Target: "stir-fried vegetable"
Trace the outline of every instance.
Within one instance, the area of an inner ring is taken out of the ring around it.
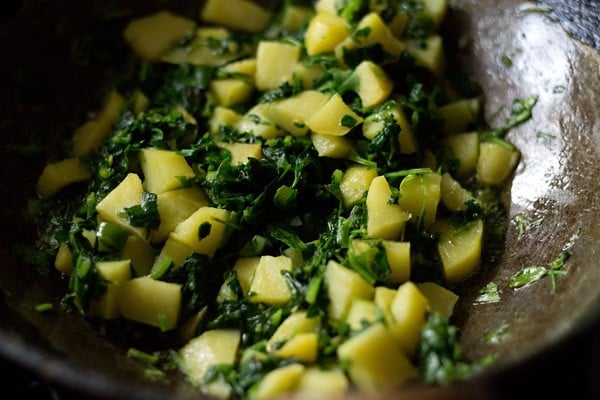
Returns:
[[[47,164],[36,186],[40,197],[34,212],[40,229],[40,248],[48,252],[68,286],[63,305],[126,337],[143,331],[155,338],[152,354],[133,349],[129,353],[149,365],[149,376],[159,379],[176,364],[200,390],[222,397],[265,399],[289,391],[313,395],[343,394],[352,388],[375,394],[415,379],[444,384],[468,376],[480,367],[463,359],[458,344],[459,329],[450,323],[457,296],[454,289],[499,255],[506,219],[498,194],[519,161],[519,151],[505,139],[507,131],[530,118],[535,98],[514,101],[512,116],[502,128],[488,129],[480,115],[480,98],[445,74],[446,57],[440,29],[448,7],[444,0],[321,1],[286,1],[274,11],[245,0],[208,0],[197,18],[164,11],[132,20],[122,34],[135,55],[137,70],[107,94],[98,115],[76,129],[66,158]],[[560,265],[544,268],[543,274],[559,274]]]

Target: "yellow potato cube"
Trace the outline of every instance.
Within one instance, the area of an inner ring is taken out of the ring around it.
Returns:
[[[157,13],[139,18],[132,21],[126,26],[123,32],[124,38],[138,56],[146,60],[153,61],[157,61],[164,52],[170,48],[187,35],[192,33],[196,26],[195,21],[172,13],[168,11],[159,11]]]
[[[452,316],[455,304],[457,303],[459,296],[447,289],[433,282],[425,282],[416,284],[421,293],[426,297],[430,311],[439,313],[443,318],[448,319]]]
[[[239,257],[236,261],[233,268],[236,274],[239,283],[245,296],[247,296],[250,290],[252,278],[253,278],[255,270],[257,266],[260,261],[260,257],[256,256],[250,257]]]
[[[292,313],[282,322],[266,344],[266,348],[268,352],[275,352],[281,348],[281,344],[284,344],[297,335],[303,333],[313,333],[317,332],[321,324],[321,319],[318,317],[307,317],[307,312],[303,310],[299,310]]]
[[[159,229],[151,231],[151,242],[156,244],[163,242],[178,224],[182,222],[190,216],[197,210],[202,207],[208,206],[208,198],[201,188],[197,187],[191,187],[160,193],[157,197],[157,207],[161,221]]]
[[[240,74],[253,79],[255,75],[256,71],[256,66],[257,62],[255,58],[246,58],[241,60],[232,62],[222,68],[227,72],[235,74]]]
[[[261,400],[274,399],[286,394],[293,392],[298,384],[300,379],[306,368],[301,364],[295,363],[280,367],[275,369],[267,373],[258,384],[251,389],[248,394],[249,400]]]
[[[401,154],[411,154],[417,152],[417,144],[410,125],[406,116],[399,103],[394,100],[390,100],[381,106],[379,110],[367,117],[363,123],[363,136],[371,140],[383,129],[385,120],[388,116],[392,116],[400,128],[400,133],[398,134],[398,138]]]
[[[196,382],[203,382],[204,377],[211,367],[222,365],[231,365],[235,364],[237,351],[241,338],[241,333],[239,330],[227,329],[206,330],[199,336],[190,340],[187,344],[182,347],[178,352],[184,364]],[[221,379],[210,383],[201,385],[201,390],[213,396],[221,398],[227,398],[231,393],[231,387]]]
[[[399,238],[404,230],[405,224],[410,218],[410,214],[404,210],[397,204],[390,204],[392,193],[388,183],[384,176],[378,176],[372,180],[366,197],[367,216],[367,233],[370,238],[381,239],[395,240]]]
[[[313,145],[317,152],[318,156],[323,157],[336,158],[341,159],[346,158],[352,147],[352,143],[347,137],[328,135],[324,134],[312,133],[311,138]]]
[[[252,97],[254,90],[253,86],[241,79],[228,78],[226,79],[220,79],[211,81],[210,86],[210,92],[215,98],[219,105],[225,107],[230,107],[234,105],[246,103]]]
[[[120,314],[118,305],[122,284],[131,279],[131,264],[130,260],[119,260],[115,261],[101,261],[96,263],[95,267],[101,277],[107,281],[106,290],[99,298],[93,299],[90,303],[90,314],[101,318],[108,319],[118,318]]]
[[[250,158],[253,158],[259,160],[263,158],[262,149],[261,143],[217,143],[217,147],[218,146],[227,150],[231,153],[231,164],[233,165],[246,164]]]
[[[315,398],[338,398],[345,394],[349,388],[349,382],[344,373],[339,369],[325,369],[318,367],[307,367],[300,379],[297,386],[294,391],[298,396],[298,398],[314,399]]]
[[[476,178],[479,183],[486,185],[498,185],[504,182],[514,170],[520,159],[520,154],[518,150],[508,143],[486,142],[479,145],[479,156],[476,167]]]
[[[383,240],[383,244],[388,262],[391,271],[387,281],[391,283],[398,284],[409,280],[411,271],[410,242],[400,242],[387,240]]]
[[[174,151],[170,151],[154,148],[143,148],[139,153],[140,162],[144,176],[143,186],[146,192],[158,194],[179,188],[184,186],[180,178],[193,178],[195,175],[192,169],[183,156]]]
[[[305,39],[306,51],[309,56],[326,53],[333,52],[338,44],[342,42],[350,34],[350,30],[345,20],[339,16],[333,13],[317,13],[310,21],[305,34]]]
[[[71,275],[74,269],[73,256],[71,251],[66,243],[60,243],[55,259],[54,263],[54,267],[60,272],[67,275]]]
[[[312,8],[307,6],[293,5],[291,2],[285,5],[281,19],[281,26],[285,32],[297,32],[301,30],[310,20],[313,16],[314,12]]]
[[[478,157],[479,159],[480,147],[479,135],[475,132],[469,132],[471,133],[451,134],[442,139],[442,145],[449,148],[458,161],[458,166],[456,172],[456,177],[462,177],[466,176],[476,168]]]
[[[420,339],[421,330],[426,321],[428,310],[428,303],[426,297],[421,293],[416,285],[413,282],[409,281],[402,284],[397,290],[393,300],[390,306],[390,310],[393,322],[388,325],[388,328],[402,348],[405,353],[410,357],[415,356]]]
[[[417,64],[426,68],[433,72],[436,76],[440,77],[443,75],[445,66],[445,58],[443,48],[443,42],[441,36],[437,35],[433,35],[423,40],[405,40],[406,50],[415,59]]]
[[[314,332],[303,332],[295,335],[287,341],[280,347],[274,350],[273,349],[273,354],[281,358],[289,358],[293,357],[303,362],[310,363],[316,361],[318,354],[318,334]]]
[[[474,98],[472,99],[461,99],[447,104],[438,108],[437,115],[442,121],[442,131],[446,134],[459,134],[469,131],[470,126],[476,121],[480,112],[481,105],[479,99]]]
[[[359,82],[357,92],[361,100],[364,107],[373,107],[385,101],[390,94],[393,88],[393,83],[384,70],[377,64],[368,60],[364,60],[354,70]]]
[[[171,234],[172,238],[187,246],[196,253],[206,255],[212,258],[218,249],[224,242],[226,235],[226,225],[230,220],[231,216],[231,212],[226,210],[212,207],[201,207],[185,220],[178,224],[175,229]]]
[[[138,235],[141,239],[146,239],[146,228],[140,227],[134,227],[124,218],[120,214],[127,208],[135,206],[140,204],[142,195],[144,191],[141,180],[137,174],[133,173],[129,173],[118,186],[110,192],[95,206],[100,220],[114,223],[126,231]]]
[[[327,293],[330,300],[328,307],[328,313],[332,319],[341,319],[345,318],[351,305],[352,299],[357,297],[369,300],[373,297],[374,292],[374,288],[368,283],[357,273],[333,260],[329,260],[326,267],[325,276],[325,282],[327,286]]]
[[[267,26],[272,16],[271,12],[252,1],[244,0],[207,0],[201,11],[200,18],[202,21],[224,26],[232,29],[250,32],[260,32]]]
[[[466,227],[455,227],[449,220],[440,220],[431,230],[440,234],[438,245],[438,250],[443,266],[446,281],[452,285],[457,284],[463,281],[469,276],[479,269],[480,264],[484,226],[482,221],[478,219],[469,223]]]
[[[150,271],[154,262],[157,250],[153,247],[145,240],[136,235],[129,235],[123,247],[120,252],[120,257],[123,259],[127,259],[131,260],[131,265],[137,276],[147,275]]]
[[[249,291],[250,295],[249,300],[256,303],[281,304],[288,302],[291,298],[291,293],[283,272],[292,270],[292,260],[285,256],[261,256],[259,263],[256,267]]]
[[[118,299],[118,307],[121,314],[125,318],[142,323],[157,327],[164,331],[172,329],[176,326],[178,321],[181,303],[181,285],[172,283],[155,280],[147,276],[132,279],[121,284],[121,290]]]
[[[337,8],[336,4],[337,0],[317,0],[314,6],[315,9],[317,13],[324,13],[337,14]]]
[[[377,168],[370,168],[360,165],[352,165],[345,171],[340,184],[340,190],[342,194],[343,201],[345,206],[349,207],[361,201],[367,192],[372,181],[377,175]]]
[[[223,107],[217,106],[213,111],[209,119],[208,124],[210,133],[213,134],[219,133],[221,126],[225,126],[234,127],[239,121],[241,117],[238,113],[233,110]]]
[[[357,114],[347,105],[339,94],[335,93],[329,99],[321,108],[306,121],[306,123],[312,131],[316,133],[337,136],[342,136],[348,133],[354,127],[362,123],[362,118]]]
[[[398,40],[383,21],[378,13],[372,12],[363,17],[359,22],[354,31],[349,37],[336,46],[335,51],[336,56],[341,63],[346,63],[344,55],[345,51],[360,48],[368,47],[376,45],[380,45],[384,52],[394,59],[398,59],[405,49],[405,44]],[[367,35],[355,35],[354,32],[365,32]]]
[[[440,186],[441,194],[441,200],[447,209],[454,212],[461,210],[465,208],[465,203],[470,200],[474,200],[474,197],[465,189],[448,173],[443,173]]]
[[[186,245],[180,242],[171,234],[170,234],[160,251],[153,264],[153,268],[155,266],[157,267],[168,261],[172,262],[175,267],[180,266],[188,257],[192,255],[194,251]]]
[[[42,173],[38,179],[36,186],[37,193],[43,198],[48,198],[55,194],[63,188],[73,183],[88,181],[92,175],[87,164],[78,158],[69,158],[64,160],[53,163],[47,164],[44,168]]]
[[[447,0],[423,0],[423,11],[425,15],[429,16],[432,20],[434,24],[434,29],[438,29],[445,17],[447,13],[448,7]]]
[[[363,329],[364,325],[370,325],[379,320],[382,315],[373,301],[360,298],[353,298],[346,318],[346,321],[352,330],[357,331]]]
[[[409,359],[403,352],[393,336],[382,323],[377,323],[347,340],[338,347],[337,354],[340,359],[349,362],[349,375],[352,381],[361,392],[373,395],[385,393],[397,387],[406,381],[414,379],[418,376],[418,372]]]
[[[412,174],[405,177],[400,184],[400,197],[398,201],[399,206],[411,214],[411,220],[417,223],[422,223],[426,228],[432,225],[435,220],[437,213],[437,209],[441,196],[440,192],[441,176],[436,173],[428,173],[421,175],[416,175]]]
[[[256,53],[257,64],[256,69],[255,82],[257,89],[262,90],[274,89],[286,82],[292,81],[294,69],[300,58],[300,47],[287,43],[271,41],[259,41]]]
[[[265,103],[266,104],[258,104],[253,107],[237,122],[236,127],[241,133],[250,133],[251,135],[260,137],[264,139],[271,139],[285,135],[285,131],[269,120],[266,115],[269,104]]]
[[[266,118],[287,131],[296,136],[302,136],[308,132],[308,127],[305,122],[326,104],[329,99],[327,95],[315,90],[307,90],[289,98],[274,101],[265,105],[264,112]]]
[[[293,74],[295,78],[301,80],[303,88],[306,90],[310,90],[314,89],[315,85],[315,81],[319,80],[325,74],[325,70],[322,66],[318,65],[312,65],[308,66],[301,63],[298,63],[294,68],[294,72]]]

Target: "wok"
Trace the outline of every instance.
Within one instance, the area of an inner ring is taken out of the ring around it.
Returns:
[[[509,206],[509,222],[504,255],[497,265],[486,267],[479,278],[462,289],[457,322],[462,330],[462,347],[468,358],[477,359],[493,352],[498,360],[482,373],[461,384],[435,390],[411,388],[403,392],[428,398],[448,398],[453,394],[475,398],[501,398],[518,394],[522,384],[534,386],[538,395],[560,393],[561,388],[574,397],[598,396],[598,387],[591,384],[599,375],[600,270],[599,259],[600,219],[600,87],[598,23],[600,7],[591,1],[546,1],[553,12],[540,12],[539,4],[513,0],[460,0],[450,15],[453,52],[486,94],[485,115],[493,123],[501,124],[505,109],[516,98],[539,95],[531,121],[512,130],[508,137],[523,153],[510,190],[505,193]],[[0,353],[4,365],[50,387],[92,398],[197,399],[197,393],[181,380],[165,386],[144,379],[143,366],[125,356],[129,344],[105,336],[80,316],[53,311],[44,314],[34,311],[35,304],[49,302],[58,304],[66,285],[54,275],[40,276],[18,256],[18,243],[31,243],[32,229],[23,212],[43,165],[59,145],[98,103],[99,89],[116,77],[127,49],[119,37],[122,26],[131,16],[159,8],[164,2],[56,1],[7,2],[1,29],[1,101],[0,236]],[[549,263],[565,248],[573,254],[567,265],[568,276],[558,278],[556,292],[552,292],[548,278],[517,291],[507,287],[510,276],[525,266]],[[488,281],[497,282],[503,299],[498,303],[473,305],[474,294]],[[530,221],[544,221],[520,237],[514,217],[520,214]],[[199,6],[193,2],[171,2],[174,10],[194,16]],[[500,341],[484,340],[503,326],[507,328]]]

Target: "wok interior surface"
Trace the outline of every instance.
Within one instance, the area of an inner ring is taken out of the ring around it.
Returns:
[[[523,154],[507,197],[510,207],[505,252],[500,264],[484,268],[482,274],[462,289],[458,322],[462,332],[462,349],[469,358],[478,359],[494,352],[498,361],[487,371],[467,384],[479,385],[547,352],[556,344],[598,325],[600,274],[598,266],[600,201],[600,113],[600,57],[597,52],[570,37],[543,13],[531,11],[532,4],[519,1],[466,0],[453,2],[458,6],[448,17],[455,39],[451,50],[485,91],[485,116],[492,126],[500,126],[509,113],[512,100],[537,95],[539,99],[530,121],[512,130],[507,137]],[[62,0],[60,8],[51,2],[25,2],[15,20],[3,23],[1,73],[9,78],[2,83],[2,155],[0,208],[3,221],[0,231],[0,352],[5,358],[31,369],[42,377],[90,395],[117,398],[160,398],[169,392],[173,398],[198,398],[196,391],[180,381],[169,388],[144,380],[143,366],[126,357],[128,345],[107,339],[82,317],[59,312],[41,313],[34,311],[35,305],[47,302],[58,304],[66,287],[55,276],[41,277],[16,254],[14,244],[31,242],[31,225],[24,220],[24,209],[50,150],[60,144],[97,104],[99,89],[118,74],[120,57],[128,51],[120,40],[121,25],[133,15],[154,9],[149,2],[142,7],[131,2],[123,2],[125,13],[120,14],[103,2],[79,2]],[[517,290],[508,288],[509,277],[526,266],[550,264],[564,249],[573,254],[567,263],[568,275],[557,279],[556,291],[552,292],[549,278]],[[500,287],[502,301],[490,304],[472,305],[477,290],[491,280]],[[521,237],[514,216],[544,221]],[[199,5],[177,2],[175,10],[195,17]],[[486,340],[489,334],[503,327],[507,329],[499,342]],[[86,43],[101,51],[85,53]],[[32,146],[41,140],[42,147]]]

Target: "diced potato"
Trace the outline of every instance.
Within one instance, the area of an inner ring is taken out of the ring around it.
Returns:
[[[362,118],[357,114],[347,105],[339,94],[335,93],[321,108],[305,122],[314,133],[324,134],[338,136],[342,136],[346,134],[354,127],[362,123]]]
[[[211,81],[210,86],[210,92],[215,98],[219,105],[225,107],[230,107],[234,105],[246,103],[252,97],[254,90],[253,86],[241,79],[228,78],[226,79],[220,79]]]
[[[57,270],[62,273],[67,275],[71,275],[74,269],[73,256],[71,251],[66,243],[60,243],[55,259],[54,265]]]
[[[96,205],[96,209],[101,220],[113,223],[124,229],[125,231],[133,233],[144,239],[146,238],[146,228],[140,227],[134,227],[124,218],[119,215],[126,208],[132,207],[140,204],[142,195],[144,191],[141,180],[137,174],[133,173],[129,173],[118,186],[110,192]]]
[[[430,70],[437,76],[442,76],[445,68],[445,60],[443,48],[443,42],[441,36],[437,35],[433,35],[423,40],[419,39],[405,41],[407,52],[414,57],[417,64]]]
[[[36,192],[43,198],[47,198],[52,196],[65,187],[73,183],[88,181],[92,175],[87,164],[78,158],[74,157],[46,165],[36,184]]]
[[[467,132],[472,124],[476,121],[480,112],[480,107],[481,107],[479,99],[475,98],[471,99],[462,99],[446,104],[438,109],[438,116],[442,121],[442,131],[446,134],[457,134]]]
[[[406,381],[414,379],[418,376],[418,372],[404,353],[394,337],[381,322],[375,324],[344,342],[337,348],[337,354],[340,359],[349,362],[349,375],[352,381],[360,391],[372,395],[381,394],[392,390]]]
[[[475,132],[468,132],[470,133],[451,134],[443,138],[441,143],[452,151],[453,156],[458,160],[458,164],[456,172],[456,177],[462,177],[466,176],[474,170],[476,166],[480,151],[479,135]]]
[[[204,377],[211,367],[222,365],[231,365],[235,364],[237,351],[241,338],[241,331],[232,329],[217,329],[203,332],[201,335],[191,340],[179,350],[179,354],[190,374],[197,382],[203,382]],[[217,380],[201,387],[201,390],[213,396],[221,398],[227,398],[231,393],[231,387],[221,379]]]
[[[142,91],[138,89],[134,93],[132,97],[132,110],[136,115],[147,110],[150,105],[150,100]]]
[[[308,127],[305,122],[326,104],[329,99],[329,97],[321,92],[314,90],[305,90],[298,94],[289,98],[274,101],[267,104],[264,109],[264,113],[267,119],[289,132],[293,135],[298,136],[305,135],[308,131]]]
[[[256,256],[250,257],[239,257],[236,261],[233,268],[236,274],[239,283],[245,296],[249,293],[253,276],[257,266],[260,261],[260,257]]]
[[[236,125],[236,128],[243,133],[250,133],[251,135],[260,137],[264,139],[271,139],[285,135],[285,131],[272,122],[266,116],[266,110],[269,104],[258,104],[253,107],[240,119]]]
[[[432,227],[432,231],[440,234],[438,245],[438,251],[443,265],[446,281],[451,284],[457,284],[461,282],[476,271],[477,271],[480,265],[484,223],[478,219],[471,222],[466,226],[456,227],[448,220],[442,220],[438,222]]]
[[[244,0],[207,0],[201,11],[200,18],[202,21],[224,26],[237,30],[249,32],[258,32],[264,29],[269,22],[272,16],[271,12],[252,1]]]
[[[113,126],[117,121],[121,113],[126,104],[125,98],[118,92],[114,88],[107,93],[102,106],[96,118],[85,123],[75,130],[72,139],[72,155],[77,156],[86,155],[96,150],[102,143],[111,131]]]
[[[388,27],[395,37],[399,39],[402,39],[407,26],[409,22],[410,18],[407,14],[403,12],[397,11],[392,18],[388,23]]]
[[[201,207],[185,220],[178,224],[171,235],[174,239],[187,246],[197,253],[206,255],[211,258],[223,243],[225,239],[226,229],[226,225],[230,220],[231,216],[231,212],[224,209],[220,209],[212,207]]]
[[[266,346],[267,352],[275,352],[281,348],[281,344],[286,342],[300,333],[316,333],[321,324],[321,319],[318,317],[308,317],[307,312],[303,310],[299,310],[292,313],[281,323],[275,332],[267,342]]]
[[[210,118],[208,122],[210,134],[215,134],[220,132],[221,126],[225,126],[234,127],[239,121],[241,117],[238,113],[233,110],[223,107],[217,106],[213,111]]]
[[[305,65],[300,63],[295,66],[294,71],[294,77],[302,82],[302,87],[306,90],[311,90],[315,88],[315,82],[322,78],[325,73],[325,69],[320,65]]]
[[[208,206],[208,198],[201,188],[197,187],[189,187],[160,193],[157,197],[157,207],[161,221],[159,229],[151,231],[151,241],[156,244],[164,241],[177,225],[189,217],[197,210],[202,207]]]
[[[479,156],[476,167],[476,178],[479,183],[486,185],[498,185],[504,182],[514,170],[520,158],[520,154],[518,150],[508,143],[486,142],[479,145]]]
[[[147,276],[132,279],[123,283],[121,289],[118,299],[118,307],[120,312],[125,318],[142,323],[157,327],[164,331],[172,329],[177,325],[181,304],[181,285],[172,283],[155,280]]]
[[[397,204],[390,204],[392,193],[388,183],[384,176],[378,176],[371,181],[366,199],[367,215],[367,233],[370,238],[381,239],[395,240],[399,238],[404,230],[405,224],[410,218],[410,214],[404,210]]]
[[[358,83],[357,93],[361,99],[363,107],[373,107],[385,101],[390,94],[393,88],[393,83],[384,70],[377,64],[368,60],[364,60],[356,67],[353,73],[357,76],[359,84]]]
[[[183,186],[181,179],[193,178],[195,175],[192,169],[183,156],[174,151],[165,150],[154,148],[142,148],[139,153],[140,162],[144,175],[143,186],[146,192],[158,194],[179,188]]]
[[[298,5],[294,5],[293,3],[289,3],[285,5],[281,19],[281,25],[284,31],[291,32],[297,32],[301,30],[310,20],[313,17],[314,13],[313,9],[310,7]]]
[[[305,36],[306,51],[309,56],[326,53],[333,52],[337,45],[343,41],[350,34],[350,30],[345,20],[334,13],[325,13],[321,12],[316,14],[310,21]]]
[[[274,256],[261,256],[259,263],[256,267],[249,291],[250,295],[249,300],[256,303],[279,304],[285,303],[291,299],[291,293],[284,274],[283,276],[284,271],[291,271],[292,267],[292,260],[285,256]]]
[[[423,0],[423,10],[424,14],[430,17],[434,25],[434,29],[437,30],[446,16],[448,7],[447,0]]]
[[[314,7],[317,13],[324,13],[337,14],[336,0],[317,0],[315,3]]]
[[[331,318],[336,319],[341,319],[345,318],[350,307],[353,298],[357,297],[369,300],[373,297],[374,292],[374,288],[368,283],[357,273],[333,260],[329,260],[326,267],[325,276],[325,282],[327,286],[327,293],[330,300],[328,307],[328,313]]]
[[[397,39],[383,21],[378,13],[372,12],[363,17],[355,28],[354,32],[365,32],[367,35],[351,35],[342,42],[336,46],[335,51],[336,56],[341,63],[346,63],[344,52],[352,49],[368,47],[376,45],[380,45],[384,52],[388,54],[393,59],[398,59],[403,51],[405,50],[405,46],[401,41]]]
[[[345,206],[349,207],[361,201],[363,197],[367,192],[372,181],[377,175],[377,168],[370,168],[360,165],[352,165],[345,171],[340,184],[340,190],[342,194],[343,201]]]
[[[475,198],[465,189],[448,173],[443,173],[440,186],[441,194],[441,200],[448,210],[455,212],[464,209],[466,202]]]
[[[313,145],[317,152],[318,156],[323,157],[336,158],[341,159],[346,158],[352,147],[352,143],[347,137],[328,135],[324,134],[312,133],[311,138]]]
[[[392,116],[400,127],[400,131],[398,135],[398,139],[400,147],[400,154],[411,154],[417,152],[417,144],[410,125],[406,116],[399,103],[394,100],[390,100],[382,105],[377,111],[367,117],[363,123],[363,136],[371,140],[384,128],[385,120],[388,116]]]
[[[196,26],[195,21],[172,13],[168,11],[161,11],[156,13],[133,20],[124,28],[123,35],[125,39],[137,55],[146,60],[153,61],[158,61],[162,54],[173,46],[180,40],[193,32]]]
[[[157,252],[155,248],[150,245],[147,241],[142,239],[136,235],[129,235],[123,247],[120,252],[120,257],[123,259],[127,259],[131,260],[131,265],[137,276],[147,275],[151,269]]]
[[[398,201],[399,206],[411,214],[411,220],[415,222],[422,222],[426,228],[432,225],[435,220],[440,199],[440,190],[441,176],[436,173],[428,173],[421,175],[416,175],[412,174],[405,177],[400,184],[400,197]]]
[[[370,325],[377,321],[381,316],[376,305],[373,301],[360,298],[353,298],[350,306],[346,320],[351,329],[355,331],[362,330],[365,324]]]
[[[292,337],[281,346],[273,351],[273,354],[281,358],[291,358],[293,357],[303,362],[310,363],[316,361],[318,354],[318,349],[319,343],[318,338],[318,334],[314,332],[303,332],[297,334]]]
[[[263,158],[262,149],[261,143],[217,143],[218,146],[227,150],[231,153],[231,164],[234,165],[244,164],[248,162],[249,159],[252,158],[259,160]]]
[[[388,326],[394,323],[394,320],[391,311],[391,305],[396,295],[396,290],[385,286],[376,286],[374,296],[374,302],[379,310],[382,314],[386,325]]]
[[[426,297],[429,307],[432,312],[438,312],[443,318],[448,319],[453,315],[454,308],[459,296],[447,289],[433,282],[424,282],[416,284],[421,293]]]
[[[383,240],[383,244],[388,262],[391,271],[387,281],[391,283],[398,284],[409,280],[411,271],[411,263],[410,242],[400,242],[387,240]]]
[[[106,290],[99,298],[93,299],[90,303],[90,314],[101,318],[108,319],[118,318],[120,314],[118,305],[122,284],[131,279],[131,264],[130,260],[119,260],[115,261],[100,261],[95,264],[96,269],[101,277],[107,281]]]
[[[246,45],[240,45],[236,40],[232,40],[233,33],[222,27],[201,27],[196,30],[193,38],[187,46],[181,47],[175,47],[163,54],[159,59],[163,62],[174,64],[182,64],[219,66],[240,58],[249,54],[251,50],[250,46]],[[215,43],[222,43],[226,45],[217,52],[214,47]]]
[[[307,367],[300,379],[297,386],[294,391],[299,398],[305,398],[309,399],[318,398],[338,398],[345,394],[349,388],[349,383],[344,373],[339,369],[325,369],[318,367]]]
[[[260,400],[273,399],[295,390],[298,383],[305,370],[304,365],[295,363],[277,368],[267,373],[257,385],[251,389],[248,394],[249,400]]]
[[[170,234],[160,251],[153,264],[153,267],[157,267],[163,263],[168,261],[172,262],[175,267],[180,266],[189,256],[193,254],[193,250],[186,245],[180,242],[171,234]]]
[[[300,58],[300,47],[287,43],[271,41],[261,41],[258,45],[256,56],[257,61],[256,70],[255,81],[257,89],[262,90],[274,89],[286,82],[292,81],[294,69]]]
[[[428,303],[426,297],[421,293],[416,285],[413,282],[409,281],[404,283],[397,289],[396,294],[390,306],[390,310],[393,322],[387,326],[390,331],[396,339],[405,353],[410,357],[415,356],[420,338],[421,330],[426,321],[428,310]]]
[[[235,74],[240,74],[253,79],[255,75],[256,71],[256,66],[257,62],[255,58],[246,58],[241,60],[232,62],[222,68],[227,72]]]

